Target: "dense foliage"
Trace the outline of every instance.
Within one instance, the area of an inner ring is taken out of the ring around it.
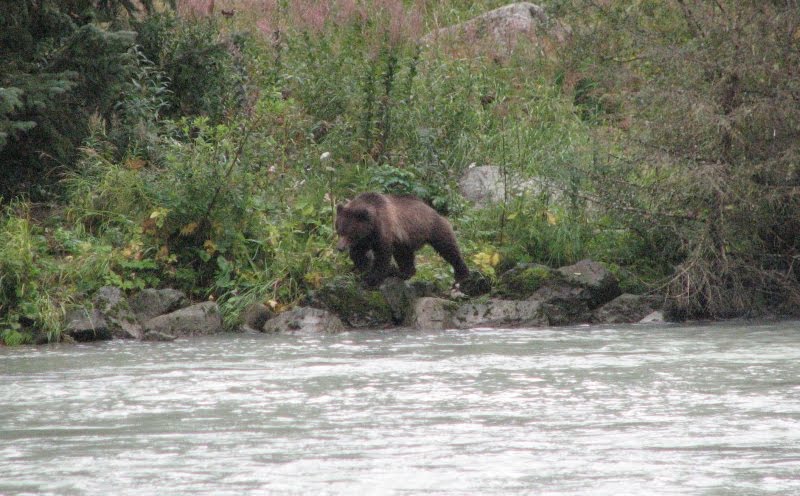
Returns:
[[[562,266],[588,256],[607,263],[622,276],[627,290],[664,293],[675,318],[722,317],[792,311],[798,303],[800,145],[800,9],[794,0],[759,2],[681,0],[632,2],[555,0],[541,4],[570,27],[570,36],[549,51],[522,39],[512,52],[488,44],[469,51],[419,44],[423,34],[498,7],[503,2],[406,2],[395,0],[133,2],[126,0],[0,0],[0,153],[2,157],[0,237],[0,331],[6,343],[57,339],[66,309],[85,300],[100,285],[111,284],[127,290],[153,286],[177,286],[197,298],[218,298],[230,325],[246,304],[260,300],[277,308],[293,304],[348,264],[331,250],[334,203],[367,189],[420,195],[452,219],[471,265],[490,275],[523,260]],[[455,193],[455,180],[472,164],[498,164],[509,183],[533,179],[536,186],[508,194],[498,205],[476,210]],[[451,279],[447,265],[424,253],[418,276],[446,285]]]
[[[582,35],[573,54],[575,67],[583,74],[591,74],[590,92],[575,96],[601,113],[612,108],[601,118],[627,130],[621,136],[604,136],[599,141],[617,148],[585,171],[602,188],[617,214],[630,213],[618,220],[651,241],[653,259],[668,265],[663,270],[670,275],[665,287],[676,317],[730,317],[772,311],[791,311],[799,304],[797,259],[800,242],[799,196],[800,168],[800,5],[795,1],[751,2],[641,2],[632,9],[621,3],[599,8],[593,1],[578,5],[592,22],[576,24]]]

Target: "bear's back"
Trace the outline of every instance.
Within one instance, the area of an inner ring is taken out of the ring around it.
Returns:
[[[414,249],[418,249],[422,245],[430,241],[433,232],[438,229],[442,219],[434,209],[418,198],[413,196],[386,195],[390,208],[388,208],[388,216],[396,226],[397,241]]]
[[[392,243],[406,246],[415,249],[429,241],[432,231],[438,228],[441,219],[437,212],[419,198],[409,195],[397,195],[374,193],[361,193],[347,204],[347,208],[364,208],[373,212],[376,218],[386,223],[381,231],[390,233]]]

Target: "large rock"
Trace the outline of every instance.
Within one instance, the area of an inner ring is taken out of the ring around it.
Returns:
[[[543,317],[550,326],[561,326],[584,323],[590,322],[592,315],[586,304],[578,299],[560,299],[556,301],[541,303],[541,312]]]
[[[114,338],[129,339],[141,339],[143,331],[138,319],[131,309],[127,300],[120,289],[115,287],[107,286],[99,289],[95,294],[93,300],[94,307],[103,316],[109,330]]]
[[[589,308],[593,309],[603,304],[612,300],[621,294],[618,278],[601,264],[592,260],[582,260],[575,264],[557,269],[568,281],[581,287],[587,290],[585,294]]]
[[[274,316],[274,312],[266,305],[262,303],[253,303],[244,309],[241,315],[241,319],[242,325],[245,331],[256,331],[260,332],[267,321]]]
[[[145,332],[142,338],[143,341],[162,342],[168,342],[173,341],[178,338],[173,335],[151,330]]]
[[[653,311],[640,320],[638,323],[643,324],[665,323],[665,319],[664,315],[662,311]]]
[[[420,330],[441,330],[456,327],[454,321],[454,316],[460,305],[453,301],[440,298],[430,297],[423,297],[418,299],[414,302],[412,312],[405,324]]]
[[[540,302],[528,300],[511,300],[491,299],[485,302],[468,302],[460,306],[453,317],[453,321],[456,327],[461,328],[486,327],[510,327],[547,325],[549,323],[546,317],[542,312]]]
[[[215,334],[222,331],[222,320],[217,302],[202,302],[149,320],[144,324],[145,334],[156,333],[169,337],[173,336],[178,337],[201,336]]]
[[[266,322],[263,327],[263,331],[269,333],[305,333],[340,332],[346,329],[341,319],[332,313],[322,309],[307,307],[299,307],[294,309],[280,314]]]
[[[96,309],[89,310],[82,308],[67,312],[65,322],[64,335],[73,340],[79,342],[86,342],[102,340],[110,340],[113,336],[103,315]]]
[[[567,284],[578,289],[577,297],[586,303],[587,307],[591,310],[610,301],[621,294],[617,278],[600,263],[589,260],[582,260],[573,265],[562,267],[556,270],[563,276]]]
[[[145,322],[160,315],[166,314],[187,306],[189,302],[185,294],[181,291],[173,289],[152,289],[148,288],[139,292],[129,300],[131,310],[135,313],[140,322]]]
[[[414,280],[407,283],[417,298],[434,296],[440,293],[438,286],[434,282],[422,280]]]
[[[538,323],[552,325],[565,325],[590,321],[592,317],[591,311],[609,301],[620,294],[617,278],[601,264],[588,260],[583,260],[573,265],[555,269],[539,264],[520,264],[500,275],[493,294],[508,301],[523,300],[537,302],[541,305],[537,310]]]
[[[465,48],[471,51],[485,51],[495,56],[511,54],[520,40],[526,40],[545,54],[551,55],[554,47],[565,42],[569,36],[569,28],[559,21],[550,19],[542,7],[527,2],[519,2],[495,9],[463,23],[439,29],[424,36],[422,42],[428,45],[445,43],[448,47]]]
[[[614,324],[615,323],[636,323],[641,321],[660,307],[658,299],[654,297],[645,295],[622,294],[611,301],[595,310],[592,317],[593,322]]]
[[[471,271],[467,278],[456,285],[455,289],[468,296],[473,297],[481,296],[490,292],[492,288],[491,280],[478,271]]]
[[[527,299],[539,289],[554,279],[561,279],[561,274],[544,265],[533,263],[521,263],[500,275],[493,294],[509,299]]]
[[[505,195],[505,183],[501,169],[496,166],[477,166],[468,168],[458,182],[459,190],[464,198],[480,206],[485,206],[490,204],[503,202]]]
[[[458,182],[459,191],[464,198],[479,207],[484,207],[501,203],[505,200],[524,195],[540,195],[545,194],[555,201],[560,201],[563,197],[562,188],[557,187],[555,182],[539,177],[524,177],[513,171],[508,171],[506,178],[501,167],[490,165],[477,166],[471,165],[463,174]]]
[[[386,279],[381,285],[379,290],[390,309],[393,323],[397,324],[405,322],[409,317],[412,311],[412,307],[417,297],[415,290],[412,286],[398,278],[392,277]]]
[[[308,300],[308,306],[329,311],[335,314],[350,327],[359,328],[377,328],[389,326],[396,323],[395,316],[397,309],[393,309],[383,293],[379,290],[365,290],[350,277],[339,277],[327,283],[313,293]]]

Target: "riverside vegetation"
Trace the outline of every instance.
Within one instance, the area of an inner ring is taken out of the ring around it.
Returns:
[[[568,265],[587,258],[603,262],[619,279],[623,291],[662,295],[669,315],[677,319],[796,314],[800,300],[797,259],[800,240],[800,6],[796,0],[758,2],[681,0],[635,1],[550,0],[539,3],[560,35],[539,32],[501,41],[484,37],[480,23],[463,31],[463,40],[439,40],[429,34],[504,5],[499,1],[258,1],[0,0],[0,208],[0,336],[5,344],[59,340],[69,309],[86,305],[99,288],[109,285],[130,293],[146,288],[174,287],[195,300],[217,300],[227,328],[237,327],[243,309],[260,301],[276,311],[292,308],[350,264],[334,251],[333,215],[336,203],[365,190],[415,194],[449,216],[469,265],[493,281],[519,264]],[[506,188],[499,202],[478,208],[459,195],[455,182],[473,164],[498,165]],[[444,290],[451,282],[450,268],[430,251],[422,251],[416,278]],[[514,189],[532,179],[539,186]]]

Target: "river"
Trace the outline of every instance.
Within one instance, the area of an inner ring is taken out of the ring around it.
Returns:
[[[107,495],[393,494],[468,495],[542,494],[547,495],[723,495],[800,494],[800,322],[750,324],[739,322],[708,325],[621,326],[421,332],[407,330],[350,332],[334,335],[238,335],[162,343],[114,342],[67,346],[0,348],[0,494]]]

